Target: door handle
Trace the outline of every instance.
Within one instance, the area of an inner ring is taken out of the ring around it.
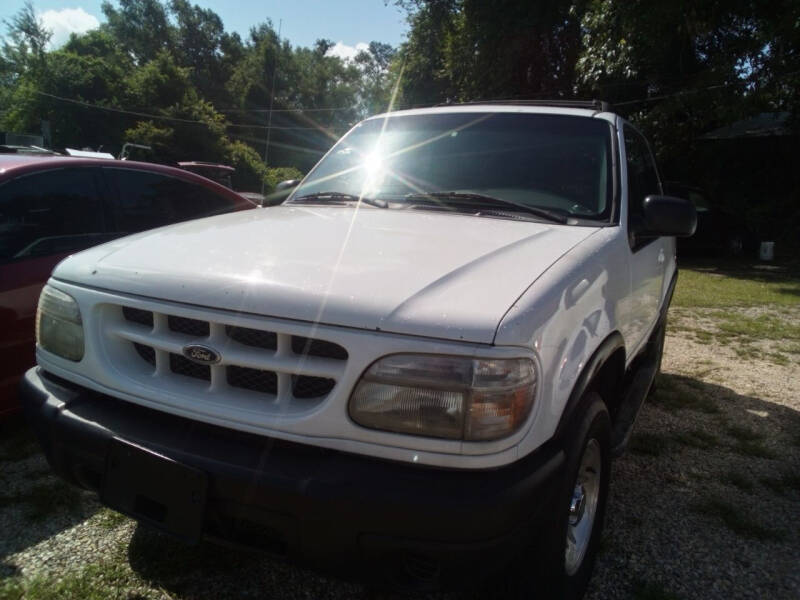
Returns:
[[[665,254],[663,249],[664,248],[660,249],[658,256],[658,262],[659,264],[663,264],[665,260]]]

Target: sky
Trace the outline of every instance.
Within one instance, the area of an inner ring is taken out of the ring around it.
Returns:
[[[245,39],[250,27],[270,18],[277,29],[282,19],[281,36],[296,46],[310,46],[319,38],[329,39],[337,43],[330,53],[345,57],[351,57],[371,41],[380,41],[396,46],[403,41],[407,26],[404,14],[390,0],[387,5],[381,0],[190,0],[194,4],[211,9],[220,16],[227,31],[236,31]],[[101,8],[102,0],[32,0],[35,10],[47,27],[53,31],[52,45],[56,47],[64,43],[72,32],[82,32],[96,27],[104,20]],[[1,0],[0,5],[0,21],[8,20],[24,6],[24,0]],[[6,34],[3,26],[0,35]]]

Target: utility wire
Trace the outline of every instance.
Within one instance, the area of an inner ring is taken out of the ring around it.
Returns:
[[[228,108],[216,109],[220,112],[227,113],[233,112],[252,113],[267,113],[271,110],[275,113],[294,113],[317,112],[330,112],[356,110],[359,107],[355,106],[332,107],[310,108],[273,109],[268,108],[264,109],[255,108],[251,109],[245,108]]]
[[[191,124],[208,125],[205,121],[159,115],[100,105],[83,101],[59,96],[36,90],[33,91],[37,94],[57,100],[99,110],[153,119]],[[223,126],[234,128],[290,130],[316,130],[325,129],[322,127],[290,126],[268,126],[252,124],[232,123],[222,123]]]

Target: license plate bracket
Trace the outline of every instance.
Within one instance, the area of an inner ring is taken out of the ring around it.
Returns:
[[[106,466],[106,476],[100,494],[103,503],[120,512],[152,525],[188,542],[198,542],[202,534],[207,490],[207,475],[202,471],[122,439],[116,437],[110,442]]]

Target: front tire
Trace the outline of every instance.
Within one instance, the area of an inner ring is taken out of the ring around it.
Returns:
[[[556,521],[554,525],[552,550],[545,550],[550,556],[552,593],[549,597],[576,600],[583,597],[592,573],[602,534],[610,477],[610,455],[611,422],[606,406],[597,392],[588,392],[584,402],[585,408],[568,435],[572,439],[568,451],[563,490],[559,506],[556,506]]]

